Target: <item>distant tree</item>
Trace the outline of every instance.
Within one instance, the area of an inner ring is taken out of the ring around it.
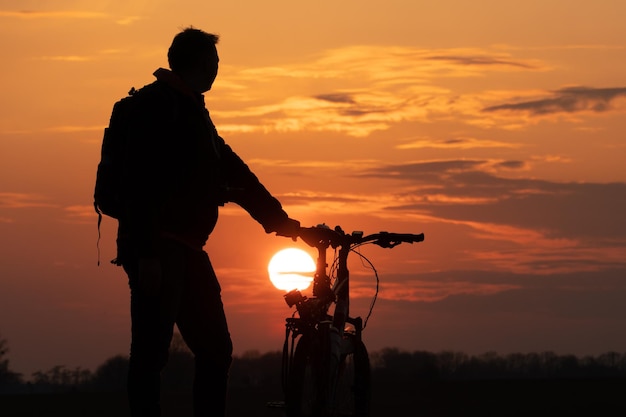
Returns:
[[[182,336],[179,332],[175,332],[172,337],[172,339],[170,343],[169,352],[171,354],[186,353],[191,355],[191,351],[186,344]]]
[[[450,351],[441,351],[437,356],[437,361],[439,369],[441,376],[445,376],[452,377],[456,375],[462,368],[464,364],[468,362],[469,358],[468,355],[462,352]]]
[[[77,367],[73,369],[67,368],[62,365],[56,365],[46,371],[39,370],[31,374],[32,379],[31,383],[37,391],[41,392],[50,391],[64,391],[70,389],[76,389],[84,387],[91,383],[92,379],[92,375],[91,371]]]
[[[245,352],[240,356],[234,357],[230,372],[231,377],[229,382],[231,386],[244,386],[248,387],[257,386],[265,386],[275,384],[280,384],[282,360],[282,352],[270,352],[262,354],[257,350],[250,350]]]
[[[9,367],[9,361],[7,357],[8,352],[9,352],[7,340],[0,338],[0,389],[20,384],[21,382],[21,374],[11,371]]]
[[[168,362],[162,374],[162,385],[165,390],[174,391],[189,391],[192,387],[194,371],[194,358],[179,332],[175,332],[173,336],[170,344]]]
[[[402,351],[396,348],[386,348],[377,354],[376,360],[378,363],[376,371],[377,379],[381,381],[393,380],[407,383],[416,380],[427,380],[436,378],[437,374],[437,364],[436,356],[431,353],[423,351],[416,351],[412,353]]]
[[[101,365],[96,370],[91,381],[91,384],[95,389],[109,391],[120,391],[125,389],[126,385],[128,369],[128,357],[121,355],[117,355],[108,359]]]

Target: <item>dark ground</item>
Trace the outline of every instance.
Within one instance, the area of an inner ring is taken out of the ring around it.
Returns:
[[[602,380],[503,380],[481,381],[446,381],[415,383],[407,385],[374,382],[371,417],[468,416],[492,417],[525,416],[588,416],[593,417],[616,416],[626,416],[626,379],[606,379]],[[73,392],[75,393],[0,395],[0,417],[127,417],[126,400],[124,393],[97,393]],[[233,417],[283,417],[282,409],[266,407],[268,402],[282,400],[282,395],[278,386],[262,386],[264,387],[230,388],[229,415]],[[163,398],[163,417],[191,417],[189,395],[168,393]]]

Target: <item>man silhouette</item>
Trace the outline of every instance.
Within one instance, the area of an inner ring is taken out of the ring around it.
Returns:
[[[168,52],[169,70],[161,68],[154,73],[156,81],[135,92],[136,103],[127,115],[127,143],[123,193],[123,211],[119,218],[117,263],[122,265],[129,278],[132,328],[128,385],[129,403],[132,417],[160,416],[160,374],[168,359],[168,350],[175,323],[195,358],[195,374],[193,386],[195,416],[224,416],[228,369],[232,359],[232,344],[222,304],[219,284],[209,259],[203,248],[217,221],[218,207],[229,201],[239,204],[270,233],[293,237],[300,223],[289,218],[279,203],[218,134],[205,107],[202,94],[210,90],[218,72],[217,36],[189,27],[175,36]]]

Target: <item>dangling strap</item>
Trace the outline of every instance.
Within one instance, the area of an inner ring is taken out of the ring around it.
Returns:
[[[97,205],[98,204],[94,202],[94,206],[95,210],[98,215],[97,229],[98,229],[97,250],[98,255],[97,264],[99,267],[100,263],[100,248],[99,244],[101,236],[100,228],[102,220],[102,214]]]

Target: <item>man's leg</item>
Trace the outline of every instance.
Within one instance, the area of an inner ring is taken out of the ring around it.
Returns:
[[[187,278],[181,299],[177,324],[183,338],[195,357],[194,400],[194,413],[196,417],[221,416],[225,415],[228,372],[232,359],[232,344],[221,299],[221,290],[213,269],[206,253],[198,253],[190,252],[187,264],[188,270]]]
[[[161,372],[167,362],[170,342],[172,337],[175,319],[180,299],[181,288],[180,284],[184,268],[182,253],[172,248],[168,248],[160,254],[162,273],[162,280],[161,287],[156,295],[147,295],[138,284],[137,267],[136,259],[123,265],[129,277],[129,283],[131,291],[131,343],[128,380],[128,393],[131,417],[160,417],[160,392]]]

